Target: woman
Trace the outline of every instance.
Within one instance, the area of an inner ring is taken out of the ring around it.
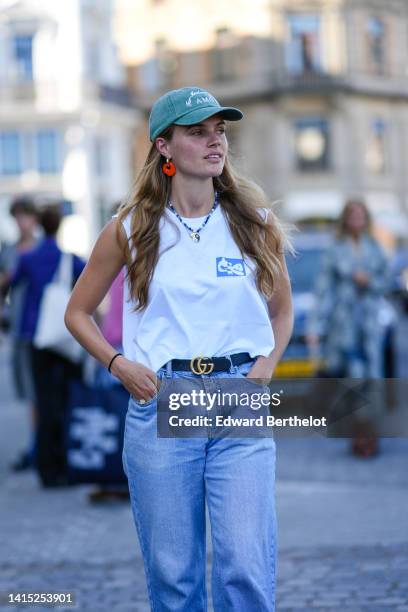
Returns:
[[[132,508],[142,551],[151,607],[155,612],[171,610],[194,612],[206,610],[205,563],[205,499],[211,519],[213,551],[212,590],[215,611],[275,611],[276,522],[274,496],[275,444],[273,437],[253,439],[208,437],[182,438],[158,437],[156,406],[170,382],[185,381],[214,389],[220,377],[269,379],[290,338],[293,322],[290,287],[282,247],[285,235],[271,211],[266,219],[265,198],[260,189],[235,174],[228,159],[226,120],[239,120],[244,115],[237,109],[221,106],[211,94],[194,86],[165,93],[153,106],[149,121],[151,148],[136,183],[134,196],[101,232],[85,270],[75,288],[66,311],[66,324],[78,341],[120,379],[131,395],[126,421],[123,458],[130,489]],[[124,355],[119,355],[103,338],[91,317],[123,265],[127,267],[123,324]],[[194,358],[200,354],[210,357],[203,364]]]
[[[42,298],[45,288],[52,280],[57,270],[62,252],[57,244],[56,237],[62,219],[59,204],[48,204],[39,209],[39,219],[44,235],[35,248],[28,252],[20,255],[10,281],[12,287],[25,283],[27,288],[22,310],[20,333],[29,345],[30,349],[36,409],[37,413],[36,466],[41,484],[45,489],[68,485],[65,471],[65,459],[63,439],[64,422],[69,382],[71,378],[80,378],[82,369],[52,350],[36,348],[33,343],[38,323]],[[79,277],[86,264],[74,254],[72,266],[72,277],[74,282]]]
[[[21,454],[19,458],[12,464],[11,468],[16,471],[21,471],[34,466],[35,462],[35,446],[36,412],[30,348],[30,343],[20,335],[20,324],[26,289],[26,283],[22,282],[9,289],[9,304],[7,310],[9,324],[8,329],[11,342],[11,361],[13,380],[17,398],[29,402],[30,406],[30,418],[31,440],[29,449]],[[16,243],[6,245],[0,252],[0,287],[8,281],[20,255],[33,249],[38,240],[38,213],[33,199],[28,196],[19,196],[12,201],[10,208],[10,213],[15,219],[19,234]],[[1,310],[1,296],[0,298],[0,312]]]
[[[382,378],[384,370],[382,345],[383,336],[378,317],[380,302],[387,286],[387,262],[382,250],[372,234],[370,214],[364,202],[352,199],[347,202],[339,218],[336,239],[326,254],[323,266],[316,287],[316,307],[311,320],[309,343],[316,348],[320,337],[325,337],[324,354],[327,372],[334,377],[342,377],[376,379]],[[355,423],[355,432],[352,449],[355,454],[365,457],[374,455],[377,451],[377,441],[372,432],[372,423],[381,409],[381,402],[377,401],[364,410],[358,410],[359,421]]]

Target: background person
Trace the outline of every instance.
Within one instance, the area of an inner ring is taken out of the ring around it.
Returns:
[[[35,396],[38,417],[37,430],[37,448],[36,465],[41,483],[44,487],[52,487],[66,484],[63,433],[64,416],[70,378],[81,376],[81,368],[53,350],[36,348],[33,343],[40,310],[41,302],[45,287],[52,281],[58,267],[62,252],[57,243],[56,237],[61,221],[61,212],[59,204],[49,204],[39,209],[39,219],[44,235],[42,239],[34,249],[20,256],[10,280],[12,288],[22,282],[26,283],[27,291],[22,310],[21,327],[21,335],[30,345]],[[73,278],[75,282],[86,264],[78,256],[73,255]]]
[[[106,309],[100,320],[100,328],[106,340],[119,352],[123,352],[122,337],[123,298],[125,277],[124,267],[118,275],[113,282],[107,295],[108,301]],[[89,501],[93,503],[99,502],[129,499],[129,492],[127,484],[111,484],[99,486],[89,493]],[[104,368],[99,373],[98,382],[108,387],[112,385],[112,381],[118,385],[118,380]]]
[[[22,453],[10,467],[17,472],[31,467],[35,462],[35,446],[36,414],[32,370],[30,345],[29,341],[21,335],[21,322],[22,312],[27,286],[27,282],[23,280],[6,291],[6,285],[20,255],[29,251],[35,246],[39,238],[38,217],[34,200],[29,196],[19,196],[12,201],[10,208],[10,213],[15,219],[19,234],[16,242],[4,245],[0,252],[0,286],[4,286],[4,298],[8,298],[7,304],[3,301],[3,307],[0,306],[0,313],[3,321],[3,325],[7,327],[10,339],[11,359],[11,368],[15,392],[18,399],[30,403],[30,419],[31,441],[28,449]]]
[[[378,315],[380,304],[389,283],[387,260],[379,244],[372,235],[370,214],[367,207],[363,201],[354,199],[347,202],[339,218],[335,240],[325,255],[323,266],[316,284],[316,307],[310,322],[308,343],[315,348],[319,341],[319,337],[326,337],[322,349],[328,375],[335,377],[378,379],[384,377],[383,351],[382,347],[383,335],[379,322]],[[372,431],[372,424],[382,407],[380,402],[370,403],[368,409],[358,411],[360,421],[352,445],[352,452],[362,456],[370,456],[376,453],[378,449],[377,440]]]
[[[134,196],[119,210],[119,217],[108,223],[97,240],[86,269],[76,285],[66,311],[66,323],[77,340],[116,375],[131,394],[126,421],[123,459],[129,483],[132,507],[143,554],[151,607],[157,612],[168,610],[202,611],[206,604],[205,571],[205,500],[209,506],[213,543],[212,595],[217,612],[271,612],[275,610],[277,542],[274,493],[275,445],[274,437],[252,438],[225,437],[167,438],[157,436],[157,402],[162,390],[180,376],[189,378],[192,384],[203,385],[204,379],[190,370],[192,357],[202,354],[213,360],[215,369],[204,378],[214,389],[219,377],[236,378],[238,384],[264,389],[251,378],[269,381],[276,365],[288,343],[293,324],[290,284],[283,254],[284,233],[260,189],[234,172],[228,159],[226,121],[242,119],[239,109],[221,107],[210,93],[192,86],[166,93],[154,104],[150,117],[151,148],[136,183]],[[93,314],[124,264],[127,270],[123,332],[124,355],[115,357],[117,351],[105,339],[93,321]]]

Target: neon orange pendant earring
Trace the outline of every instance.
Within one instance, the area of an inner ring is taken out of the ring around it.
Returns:
[[[163,173],[170,177],[174,175],[176,172],[176,168],[173,162],[171,162],[167,157],[166,159],[166,163],[162,165],[162,169]]]

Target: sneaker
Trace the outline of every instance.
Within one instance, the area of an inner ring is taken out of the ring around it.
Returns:
[[[90,503],[101,503],[115,501],[126,501],[130,499],[129,490],[125,488],[121,489],[108,489],[101,488],[90,492],[88,495],[88,499]]]

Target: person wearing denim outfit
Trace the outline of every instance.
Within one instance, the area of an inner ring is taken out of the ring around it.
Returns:
[[[202,612],[207,609],[207,593],[205,583],[206,555],[206,530],[205,499],[207,502],[211,524],[213,557],[212,572],[212,596],[215,611],[274,611],[277,552],[277,536],[274,491],[275,469],[275,442],[273,437],[250,438],[230,437],[208,437],[162,438],[157,436],[157,395],[143,405],[131,396],[126,421],[123,460],[125,471],[128,477],[133,512],[144,561],[150,602],[153,611],[169,611]],[[228,376],[235,379],[244,377],[256,360],[252,360],[240,366],[232,366],[231,371],[201,376],[206,381]],[[174,380],[181,376],[197,378],[193,373],[173,371],[170,362],[156,373],[162,384],[158,396],[162,391],[164,379]]]
[[[293,326],[293,309],[283,247],[291,244],[261,190],[235,173],[227,157],[228,144],[225,133],[225,120],[236,121],[244,115],[236,108],[222,107],[210,93],[195,86],[165,93],[153,106],[149,121],[151,147],[131,199],[123,204],[98,238],[83,275],[76,284],[65,314],[65,323],[77,340],[118,378],[130,393],[124,437],[123,466],[128,478],[132,510],[143,559],[151,612],[206,612],[206,503],[209,514],[212,542],[212,597],[215,612],[274,612],[275,606],[278,543],[275,501],[275,469],[276,447],[273,435],[251,435],[207,421],[197,432],[162,434],[161,425],[172,408],[171,392],[178,390],[213,394],[221,388],[257,395],[265,393],[274,370],[289,341]],[[123,265],[128,270],[124,290],[123,327],[123,354],[116,351],[99,332],[91,317]],[[230,409],[215,403],[212,409],[230,414],[242,409],[239,400]],[[200,418],[210,414],[206,402],[196,405]],[[251,416],[268,415],[268,404]],[[193,415],[192,404],[179,411]]]

